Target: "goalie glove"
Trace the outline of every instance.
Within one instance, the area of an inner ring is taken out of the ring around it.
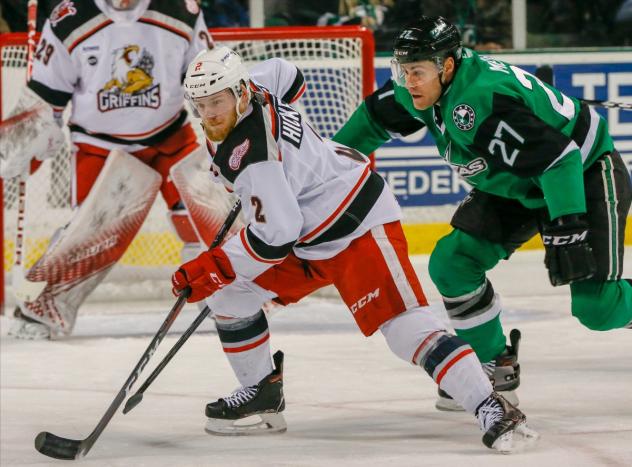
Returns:
[[[234,280],[236,276],[229,259],[222,249],[218,247],[201,254],[195,259],[184,264],[173,274],[172,279],[173,293],[176,297],[185,289],[190,288],[191,290],[187,300],[188,303],[194,303],[208,297]]]
[[[566,215],[558,218],[543,227],[542,237],[545,249],[545,265],[548,269],[550,281],[553,286],[563,285],[582,280],[588,279],[596,273],[596,262],[590,245],[588,241],[589,232],[588,225],[579,215]]]
[[[54,115],[53,109],[30,89],[26,87],[17,104],[11,112],[8,118],[0,123],[0,176],[5,179],[10,179],[17,176],[29,174],[30,163],[32,159],[44,160],[55,155],[65,145],[65,137]]]

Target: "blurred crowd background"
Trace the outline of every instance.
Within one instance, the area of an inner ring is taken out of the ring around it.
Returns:
[[[389,52],[397,31],[412,18],[421,14],[442,15],[460,27],[466,45],[479,50],[512,49],[512,0],[504,0],[267,0],[258,0],[264,2],[265,26],[323,25],[364,25],[374,31],[378,52]],[[527,34],[527,48],[566,47],[605,47],[632,46],[632,0],[526,0]],[[250,26],[249,0],[199,0],[209,28],[232,27]],[[26,0],[2,0],[0,14],[0,32],[22,31],[26,29]],[[50,11],[60,0],[39,0],[38,26],[40,27]]]

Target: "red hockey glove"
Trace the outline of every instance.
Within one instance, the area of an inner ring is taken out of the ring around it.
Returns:
[[[227,256],[221,248],[217,247],[208,252],[204,252],[192,261],[185,263],[173,274],[172,279],[173,292],[175,296],[179,295],[181,291],[189,287],[191,292],[187,299],[187,303],[193,303],[201,300],[213,294],[218,290],[231,283],[235,278],[235,273]]]

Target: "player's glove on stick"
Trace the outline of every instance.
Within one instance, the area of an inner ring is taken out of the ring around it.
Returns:
[[[563,285],[592,277],[596,271],[596,264],[592,249],[588,242],[589,229],[587,223],[578,215],[565,215],[554,220],[543,228],[542,237],[545,249],[545,265],[548,269],[550,281],[553,286]]]
[[[180,292],[188,287],[192,289],[187,301],[189,303],[193,303],[201,300],[213,294],[218,290],[231,283],[235,278],[235,273],[232,267],[229,259],[222,249],[218,247],[202,253],[198,257],[191,261],[183,264],[172,276],[172,283],[174,295],[178,296]]]

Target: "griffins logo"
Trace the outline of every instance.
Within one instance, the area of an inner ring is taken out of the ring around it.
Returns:
[[[466,104],[460,104],[456,106],[453,112],[453,120],[457,127],[461,130],[467,131],[473,128],[475,119],[475,113],[472,107]]]
[[[152,73],[154,65],[154,58],[145,50],[133,44],[114,50],[111,72],[111,78],[97,94],[98,107],[101,112],[105,112],[117,109],[137,107],[159,108],[161,103],[160,94],[160,84],[154,84]]]

